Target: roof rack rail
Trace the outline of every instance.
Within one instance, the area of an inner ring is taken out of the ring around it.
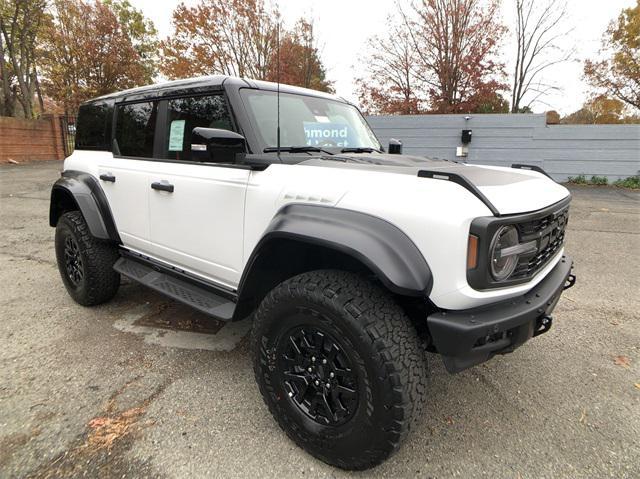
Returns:
[[[435,179],[450,181],[459,185],[468,190],[485,204],[494,216],[500,216],[499,211],[491,202],[478,188],[463,175],[459,174],[435,170],[418,170],[418,177],[421,177]]]
[[[549,174],[540,167],[535,165],[521,164],[517,164],[511,164],[511,168],[529,170],[538,172],[546,176],[554,181],[555,181]]]

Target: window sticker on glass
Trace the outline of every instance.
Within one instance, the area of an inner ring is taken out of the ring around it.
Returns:
[[[169,151],[183,151],[183,144],[185,125],[185,120],[175,120],[171,122],[169,138]]]
[[[354,144],[354,139],[349,125],[345,123],[323,122],[307,122],[305,121],[303,125],[307,144],[311,146],[327,146],[346,147]]]

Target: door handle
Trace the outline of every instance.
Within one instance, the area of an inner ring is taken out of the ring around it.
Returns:
[[[103,181],[110,182],[114,182],[116,181],[116,177],[113,174],[109,173],[105,173],[107,174],[102,174],[98,177]]]
[[[174,185],[169,183],[165,180],[163,180],[159,182],[154,182],[151,184],[151,188],[157,190],[166,191],[172,193],[174,192]]]

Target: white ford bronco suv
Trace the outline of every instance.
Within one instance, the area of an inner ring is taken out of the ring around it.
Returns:
[[[55,248],[62,281],[72,298],[84,307],[106,302],[116,294],[122,274],[222,321],[253,320],[251,339],[255,376],[267,407],[290,438],[317,458],[344,469],[365,469],[378,464],[395,451],[420,413],[426,387],[425,351],[440,354],[448,371],[457,372],[513,350],[551,327],[551,314],[563,290],[575,283],[571,259],[563,254],[570,193],[535,166],[515,165],[511,168],[480,166],[402,155],[400,141],[392,141],[386,152],[356,107],[335,96],[300,88],[223,76],[211,76],[127,90],[90,101],[79,107],[75,152],[65,160],[61,177],[52,187],[49,224],[55,228]]]

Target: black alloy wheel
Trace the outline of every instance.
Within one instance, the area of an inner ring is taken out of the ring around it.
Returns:
[[[279,342],[278,355],[280,362],[277,370],[281,371],[284,388],[292,402],[306,415],[320,425],[337,426],[352,418],[358,405],[357,378],[351,361],[340,342],[317,326],[296,327],[284,335]],[[300,310],[301,315],[310,312]]]
[[[64,252],[65,268],[69,280],[74,286],[78,286],[82,280],[84,276],[83,264],[82,259],[78,245],[74,238],[71,236],[67,236],[65,240]]]

